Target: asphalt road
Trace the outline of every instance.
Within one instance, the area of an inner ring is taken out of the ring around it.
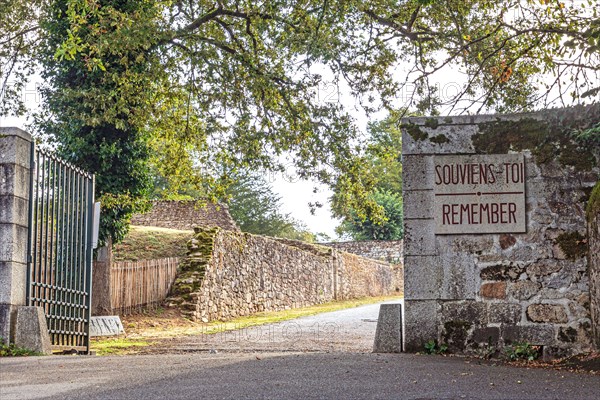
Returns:
[[[66,356],[11,358],[0,358],[0,400],[41,399],[107,399],[111,400],[192,399],[546,399],[600,399],[600,377],[552,370],[516,368],[461,358],[406,354],[370,354],[378,306],[367,306],[288,322],[221,337],[186,339],[173,342],[162,354],[102,357],[86,356]]]
[[[164,399],[504,399],[554,399],[567,400],[600,398],[600,378],[595,376],[537,369],[533,370],[479,363],[451,357],[399,354],[307,353],[212,354],[199,353],[138,356],[104,357],[61,356],[7,359],[1,359],[0,396],[1,400],[34,399],[120,399],[135,400]]]

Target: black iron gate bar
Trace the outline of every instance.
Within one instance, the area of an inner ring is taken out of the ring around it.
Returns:
[[[89,326],[91,302],[92,229],[94,198],[94,176],[62,160],[51,153],[38,149],[32,144],[31,152],[30,221],[30,236],[28,248],[29,264],[27,288],[28,305],[43,307],[45,313],[53,349],[74,349],[80,351],[89,351]]]

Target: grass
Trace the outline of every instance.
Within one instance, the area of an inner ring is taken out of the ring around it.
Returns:
[[[136,353],[137,349],[151,345],[151,342],[147,340],[135,340],[128,338],[111,338],[109,339],[104,339],[92,341],[91,345],[91,349],[96,352],[97,355],[124,355]]]
[[[32,350],[16,346],[12,343],[8,344],[5,343],[3,338],[0,337],[0,357],[6,357],[29,356],[39,356],[44,354],[39,353]]]
[[[221,332],[280,322],[323,313],[337,311],[385,301],[400,300],[400,296],[384,296],[342,301],[337,301],[301,308],[279,311],[258,313],[251,316],[242,317],[223,322],[219,321],[204,323],[197,323],[187,320],[180,316],[178,311],[172,309],[168,310],[162,309],[144,314],[122,317],[126,332],[124,336],[117,338],[96,339],[92,343],[92,350],[96,351],[98,355],[116,355],[133,354],[141,347],[151,346],[155,342],[171,338],[204,334],[215,334]]]
[[[132,261],[171,257],[181,257],[185,255],[187,250],[186,245],[193,235],[192,231],[177,230],[173,229],[155,227],[135,226],[131,226],[130,231],[123,241],[113,247],[114,261]]]

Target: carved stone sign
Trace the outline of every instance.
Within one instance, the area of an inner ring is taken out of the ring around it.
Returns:
[[[124,329],[119,317],[120,316],[95,316],[90,318],[90,337],[101,336],[112,336],[122,334],[124,333]]]
[[[518,233],[526,232],[525,183],[525,169],[524,156],[520,154],[503,154],[499,155],[444,155],[434,156],[434,206],[435,234]]]

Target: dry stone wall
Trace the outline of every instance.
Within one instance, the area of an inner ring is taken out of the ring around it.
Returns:
[[[590,277],[588,271],[585,205],[591,189],[599,177],[600,149],[575,143],[570,134],[575,128],[583,128],[600,119],[600,105],[551,110],[533,114],[423,118],[410,118],[403,122],[403,168],[405,226],[404,251],[405,285],[405,349],[418,352],[427,341],[434,339],[447,344],[454,351],[476,351],[482,348],[498,348],[520,340],[541,346],[547,356],[563,355],[589,350],[592,345],[592,326],[590,310]],[[525,161],[525,233],[451,234],[436,234],[434,161],[447,154],[478,155],[523,153]]]
[[[372,240],[370,241],[357,241],[341,242],[321,243],[322,245],[330,247],[346,252],[358,255],[364,257],[384,261],[393,264],[402,264],[403,250],[403,240],[392,240],[380,241]]]
[[[183,263],[168,300],[171,305],[178,305],[189,318],[202,321],[225,320],[264,311],[284,310],[318,304],[338,299],[348,299],[361,297],[386,295],[393,292],[396,282],[390,265],[341,252],[326,247],[291,241],[282,241],[262,236],[216,229],[196,228],[194,237],[188,245],[190,254]]]
[[[192,230],[195,226],[210,227],[219,227],[227,230],[238,231],[239,229],[230,214],[226,205],[220,204],[208,203],[202,206],[197,201],[179,201],[164,200],[152,202],[151,208],[148,212],[141,214],[137,214],[132,217],[131,224],[139,226],[149,226],[183,230]]]

